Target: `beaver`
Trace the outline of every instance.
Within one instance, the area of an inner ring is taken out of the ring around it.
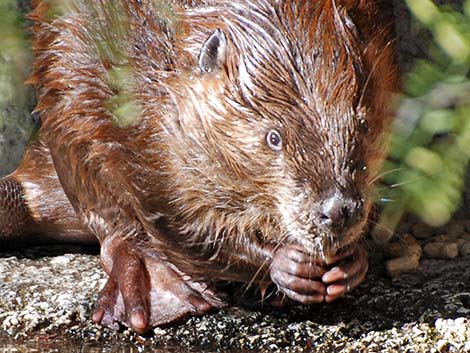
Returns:
[[[109,278],[99,297],[92,320],[115,329],[122,323],[138,332],[191,315],[200,315],[226,304],[216,289],[219,282],[238,282],[264,290],[274,284],[281,296],[303,304],[331,302],[356,286],[364,279],[368,265],[363,235],[372,200],[371,189],[385,151],[385,134],[390,122],[390,93],[396,90],[396,69],[388,1],[340,0],[248,0],[234,1],[76,0],[64,2],[33,1],[32,26],[35,65],[29,82],[36,87],[38,102],[35,112],[41,116],[41,126],[17,170],[0,182],[0,232],[3,242],[21,244],[57,241],[99,243],[102,264]]]

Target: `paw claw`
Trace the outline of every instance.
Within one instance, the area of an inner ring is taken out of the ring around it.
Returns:
[[[141,308],[138,309],[131,313],[130,318],[130,327],[135,331],[138,333],[144,333],[148,328],[148,320],[145,311]]]
[[[368,268],[367,257],[367,252],[365,246],[358,243],[356,247],[349,250],[347,257],[341,257],[341,266],[336,266],[322,276],[322,280],[327,286],[327,295],[325,299],[327,302],[331,302],[347,293],[353,288],[357,287],[361,283],[365,276]]]
[[[100,308],[96,308],[92,315],[92,319],[94,322],[99,324],[102,320],[105,312],[104,309]]]

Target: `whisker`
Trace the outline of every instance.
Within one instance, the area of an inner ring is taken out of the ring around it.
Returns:
[[[381,186],[376,187],[377,192],[378,191],[387,190],[395,188],[415,182],[423,178],[422,176],[417,176],[415,177],[407,180],[401,181],[403,182],[387,185],[381,184]]]
[[[389,185],[389,188],[394,188],[409,184],[418,180],[422,179],[424,177],[418,176],[417,177],[407,180],[404,181],[400,183],[397,183]]]
[[[391,170],[385,171],[382,173],[380,173],[378,174],[368,181],[368,185],[372,185],[373,184],[378,180],[382,178],[387,175],[403,170],[405,169],[403,167],[399,167]]]
[[[262,264],[258,267],[258,269],[252,277],[250,281],[246,284],[246,288],[243,294],[243,296],[254,283],[256,279],[263,269],[269,260],[270,259],[265,259]],[[286,232],[281,238],[278,243],[274,246],[273,250],[273,254],[278,250],[281,245],[283,245],[284,241],[288,236]],[[269,267],[268,267],[260,280],[264,280],[268,274]]]
[[[389,239],[393,238],[391,237],[397,237],[398,239],[402,239],[401,238],[400,234],[396,233],[394,228],[392,231],[392,229],[378,222],[368,219],[367,222],[369,224],[377,228],[386,232],[391,235],[390,236]],[[373,234],[373,230],[371,233],[372,238],[374,239],[376,243],[380,245],[384,245],[376,239]]]
[[[358,102],[358,106],[361,106],[370,82],[371,82],[372,76],[378,65],[382,59],[386,57],[388,48],[396,41],[394,40],[390,40],[385,46],[379,56],[378,56],[376,61],[369,72],[368,76],[364,84],[364,85],[360,98]]]
[[[252,277],[250,281],[246,284],[246,288],[243,294],[245,294],[248,290],[254,283],[256,279],[261,272],[266,266],[267,262],[270,259],[265,259],[258,269]],[[285,232],[274,246],[272,250],[273,255],[280,247],[284,245],[285,241],[289,236],[289,234]],[[288,224],[287,223],[287,228],[292,224],[299,221],[302,217],[301,215],[300,215],[295,218]],[[269,267],[268,267],[263,275],[261,279],[263,281],[269,274]]]
[[[380,198],[377,202],[382,203],[393,203],[397,201],[394,199],[388,198],[382,197],[384,198]]]

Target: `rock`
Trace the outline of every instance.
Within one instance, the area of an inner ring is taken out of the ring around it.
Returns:
[[[425,239],[430,237],[434,235],[434,229],[431,227],[423,223],[416,223],[416,224],[412,226],[412,232],[414,236],[418,239]]]
[[[469,256],[470,254],[470,241],[466,241],[459,246],[459,251],[461,256]]]
[[[428,257],[432,258],[453,259],[459,255],[459,247],[457,243],[432,242],[425,245],[424,252]]]
[[[415,256],[405,256],[386,261],[386,269],[390,276],[395,277],[403,273],[411,272],[416,270],[419,266],[420,258]]]
[[[386,267],[390,276],[395,277],[402,273],[411,272],[418,268],[420,259],[422,254],[422,249],[420,245],[411,234],[406,234],[397,241],[392,243],[388,244],[385,250],[387,255],[394,258],[386,262]]]
[[[460,223],[453,223],[448,226],[447,233],[452,237],[458,237],[462,235],[464,233],[465,229],[464,224]]]

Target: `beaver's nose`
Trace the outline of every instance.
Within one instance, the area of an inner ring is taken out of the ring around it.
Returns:
[[[331,196],[323,200],[320,205],[319,219],[322,226],[335,230],[341,230],[355,224],[360,220],[363,210],[363,200],[359,197],[352,197],[340,193],[336,193]]]

